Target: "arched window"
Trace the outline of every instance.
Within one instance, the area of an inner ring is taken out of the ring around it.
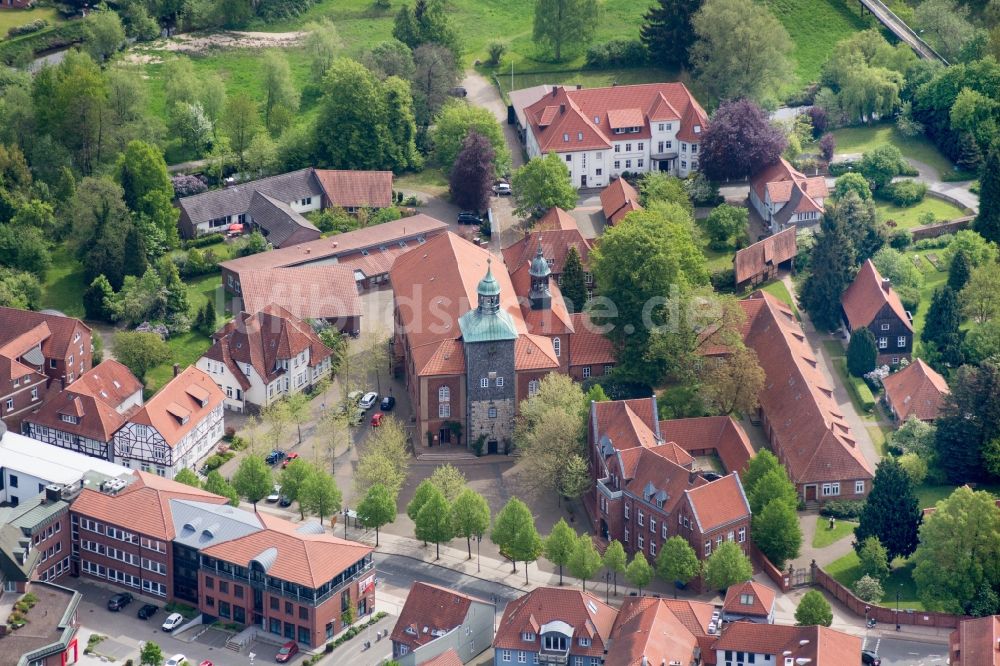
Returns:
[[[559,357],[561,356],[561,340],[559,337],[555,337],[552,342],[553,342],[554,351],[556,356]]]
[[[439,402],[450,402],[450,388],[447,386],[443,386],[439,388],[438,394]]]
[[[538,393],[540,385],[539,380],[530,380],[528,384],[528,395],[532,396]]]

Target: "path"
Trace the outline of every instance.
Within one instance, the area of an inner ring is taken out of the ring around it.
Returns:
[[[507,106],[504,102],[497,87],[490,81],[473,70],[467,70],[461,84],[468,92],[467,101],[475,105],[491,110],[503,130],[506,141],[511,154],[511,165],[512,171],[518,168],[524,164],[524,152],[513,125],[507,124]]]
[[[900,18],[880,0],[860,0],[861,4],[881,23],[901,40],[911,47],[920,57],[929,60],[937,60],[946,65],[950,64],[932,48]]]
[[[931,165],[909,157],[904,157],[908,164],[918,171],[918,176],[912,179],[926,184],[929,190],[952,200],[962,206],[975,212],[979,211],[979,197],[970,190],[973,181],[966,181],[946,182],[942,180],[939,171]],[[837,153],[832,162],[856,161],[862,158],[862,153]],[[832,187],[835,182],[835,178],[827,178],[827,185]]]
[[[853,551],[852,543],[853,539],[852,535],[848,535],[833,543],[821,548],[816,548],[812,545],[817,529],[827,529],[827,523],[825,519],[821,521],[816,520],[819,515],[817,511],[804,511],[799,513],[799,520],[802,533],[802,544],[799,557],[795,559],[792,563],[795,568],[807,568],[814,559],[819,566],[823,567]]]

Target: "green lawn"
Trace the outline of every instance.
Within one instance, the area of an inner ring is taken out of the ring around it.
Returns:
[[[858,523],[844,520],[839,520],[835,522],[834,530],[829,529],[829,519],[822,516],[816,516],[817,524],[812,543],[812,548],[824,548],[852,534],[854,529]]]
[[[958,487],[953,485],[936,485],[924,484],[915,488],[920,508],[930,508],[935,506],[937,502],[948,497]],[[1000,484],[977,484],[974,489],[988,491],[996,497],[1000,497]]]
[[[512,89],[509,63],[506,70],[496,73],[504,95],[510,90],[546,84],[574,86],[579,84],[586,88],[609,86],[615,83],[623,85],[677,80],[677,72],[653,67],[622,69],[594,70],[565,69],[554,66],[542,72],[520,72],[515,68]]]
[[[177,362],[182,370],[193,364],[211,345],[211,339],[195,330],[190,332],[171,337],[167,342],[171,352],[171,359],[167,362],[148,371],[145,378],[145,385],[148,392],[156,392],[166,384],[172,377],[172,365]]]
[[[919,264],[924,275],[924,284],[920,292],[921,299],[920,304],[913,316],[914,336],[914,347],[918,343],[925,323],[927,311],[929,307],[935,290],[947,282],[947,270],[937,271],[930,262],[925,259]],[[931,250],[912,250],[905,253],[909,257],[916,255],[924,256],[933,253],[941,257],[942,249]]]
[[[880,456],[886,456],[886,444],[888,436],[894,431],[892,427],[876,425],[866,425],[865,428],[871,438],[874,445]]]
[[[36,20],[43,19],[47,21],[50,26],[64,22],[54,7],[37,7],[30,9],[7,9],[0,12],[0,40],[5,39],[10,28],[16,27],[30,23]]]
[[[797,318],[800,318],[799,313],[793,299],[786,286],[781,280],[775,280],[761,287],[762,290],[770,294],[789,306]]]
[[[963,208],[937,198],[926,196],[923,201],[914,206],[903,208],[888,202],[876,200],[876,209],[881,220],[885,222],[891,220],[896,223],[896,228],[911,228],[923,224],[920,219],[925,213],[929,212],[933,214],[936,221],[946,221],[966,216],[966,212]]]
[[[923,604],[918,600],[916,586],[912,578],[913,563],[898,559],[893,564],[892,572],[887,580],[882,583],[885,594],[881,604],[888,607],[894,606],[896,602],[896,593],[899,592],[899,609],[924,610]],[[853,584],[861,577],[860,564],[856,553],[852,552],[824,567],[825,571],[838,581],[853,591]]]
[[[56,309],[67,315],[75,317],[84,317],[84,311],[82,298],[87,286],[84,279],[82,266],[73,256],[65,244],[60,244],[52,252],[52,266],[48,271],[43,285],[42,306],[49,309]]]
[[[845,355],[845,349],[842,343],[838,340],[822,340],[822,345],[832,360]]]
[[[972,176],[957,172],[951,162],[922,134],[915,137],[907,137],[901,134],[892,123],[871,126],[842,128],[832,132],[836,140],[836,152],[840,154],[853,153],[863,153],[883,144],[890,143],[898,147],[904,156],[926,164],[937,170],[943,180],[958,180]]]
[[[416,173],[408,173],[394,178],[394,188],[401,191],[406,190],[416,190],[436,195],[447,194],[449,187],[448,178],[440,168],[428,168]]]

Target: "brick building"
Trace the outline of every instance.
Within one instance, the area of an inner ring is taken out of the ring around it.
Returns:
[[[450,589],[418,581],[412,585],[391,634],[393,660],[404,666],[416,666],[426,664],[428,660],[450,651],[454,652],[460,663],[471,661],[489,647],[492,641],[495,622],[495,604]]]
[[[885,404],[899,426],[911,417],[930,422],[936,420],[950,392],[946,379],[921,359],[916,359],[906,367],[885,377],[883,381]]]

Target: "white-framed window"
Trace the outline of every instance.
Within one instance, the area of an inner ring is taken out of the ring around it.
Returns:
[[[855,494],[864,494],[865,490],[865,481],[861,480],[855,482]]]
[[[529,380],[528,385],[528,393],[529,397],[535,395],[539,392],[540,384],[540,380]]]
[[[489,379],[485,377],[480,379],[480,384],[481,388],[488,388],[489,386]]]
[[[450,387],[446,386],[440,386],[438,392],[438,398],[439,402],[450,402]]]
[[[522,639],[523,641],[532,642],[535,640],[535,634],[532,632],[523,632],[522,635]]]
[[[681,162],[681,168],[683,169],[687,169],[687,162],[683,160]]]
[[[582,368],[582,375],[584,379],[589,378],[591,375],[591,370],[589,366]]]
[[[616,170],[620,169],[620,161],[616,160],[615,160],[613,164],[613,168]]]
[[[880,349],[884,349],[888,347],[888,338],[884,336],[878,339],[878,345]]]
[[[5,407],[7,411],[9,411],[13,410],[14,406],[14,399],[10,398],[6,400]]]
[[[564,142],[568,142],[569,140],[569,134],[564,132],[563,137]]]
[[[650,515],[649,526],[650,532],[655,534],[656,530],[656,521],[655,517],[651,516]]]
[[[821,492],[823,496],[835,496],[840,495],[840,483],[823,483]]]
[[[892,363],[893,365],[897,365],[899,362],[899,357],[892,357]]]
[[[735,535],[734,531],[730,530],[727,535],[727,541],[731,542],[734,541]]]
[[[444,402],[446,403],[439,403],[438,408],[439,414],[439,418],[449,418],[451,414],[450,403]]]
[[[624,518],[629,520],[630,516],[630,505],[626,504],[624,506]]]
[[[586,637],[579,637],[578,642],[580,647],[590,647],[591,645],[591,639]]]
[[[712,543],[711,539],[706,539],[704,546],[704,555],[707,557],[711,555],[712,549]]]
[[[641,151],[644,150],[644,142],[639,142],[637,145],[637,150]]]
[[[619,144],[615,144],[614,148],[614,152],[618,154],[621,150],[621,145]]]
[[[630,143],[626,143],[625,146],[625,151],[627,152],[631,152],[632,148],[632,144]]]
[[[632,160],[630,159],[626,159],[625,162],[625,168],[627,169],[631,168],[632,164]]]
[[[488,410],[488,418],[492,419],[496,419],[498,414],[497,409],[496,407],[489,407]]]
[[[661,524],[661,538],[665,540],[668,538],[667,535],[667,527],[665,522]]]
[[[644,159],[640,159],[642,158],[638,159],[637,160],[637,168],[643,168],[644,166]]]
[[[887,323],[883,323],[880,328],[882,331],[886,331],[890,330],[890,325]]]
[[[744,543],[746,538],[746,527],[739,527],[737,538],[739,543]]]
[[[552,343],[553,341],[553,346],[556,357],[561,357],[561,339],[558,337],[554,337]]]
[[[502,377],[497,377],[496,380],[496,386],[499,387],[503,387],[504,385],[504,378]]]
[[[584,136],[583,133],[584,132],[578,132],[577,138],[578,136],[578,141],[583,141]]]
[[[655,558],[657,552],[657,548],[656,543],[654,540],[650,539],[649,548],[650,555]]]
[[[501,660],[504,662],[510,662],[511,660],[511,651],[509,650],[502,650],[501,655]]]
[[[630,535],[629,529],[625,527],[624,532],[624,538],[623,540],[626,545],[629,541]]]
[[[897,345],[900,349],[901,348],[905,347],[907,343],[907,339],[906,336],[898,336],[897,341]]]
[[[637,522],[639,526],[644,526],[645,522],[644,521],[645,516],[642,510],[638,510],[637,515]]]
[[[637,536],[637,546],[640,551],[644,548],[644,537],[642,533],[640,532]]]
[[[517,657],[517,662],[520,663],[527,663],[527,653],[523,651],[519,651]]]

